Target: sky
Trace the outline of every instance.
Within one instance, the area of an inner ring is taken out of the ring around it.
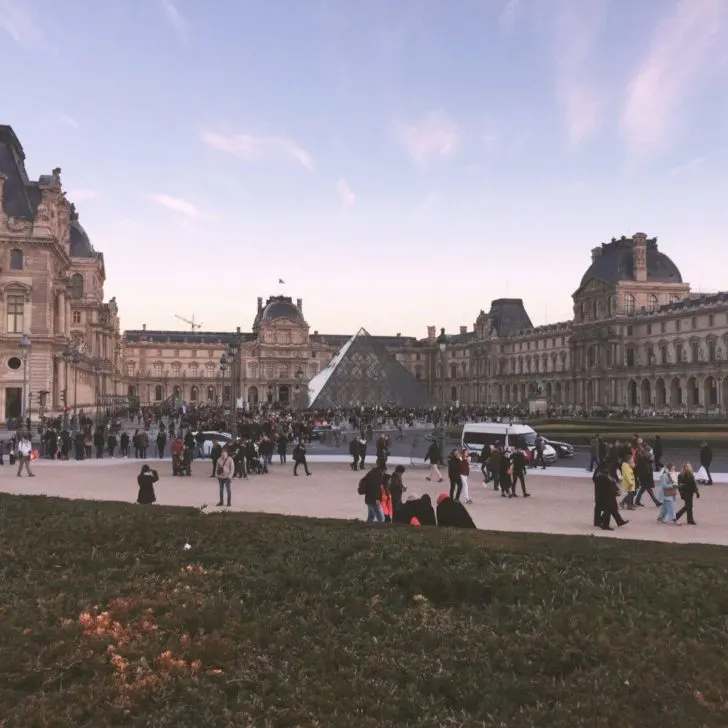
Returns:
[[[696,290],[726,290],[725,245],[728,233],[728,0],[174,0],[0,0],[0,49],[5,64],[0,79],[0,122],[12,125],[24,147],[31,178],[61,166],[63,182],[96,249],[105,253],[106,296],[118,298],[123,328],[185,329],[176,315],[202,322],[204,330],[251,330],[258,296],[282,294],[301,299],[310,330],[348,335],[363,326],[372,333],[425,336],[428,324],[454,331],[472,323],[495,297],[521,297],[535,325],[572,318],[572,295],[590,262],[590,249],[614,237],[642,232],[654,237]]]

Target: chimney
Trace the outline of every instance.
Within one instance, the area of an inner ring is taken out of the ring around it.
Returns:
[[[603,251],[601,247],[599,246],[600,247],[596,247],[591,250],[591,256],[592,262],[594,262],[601,257]]]
[[[296,304],[297,308],[301,311],[302,314],[302,300],[301,298],[297,298],[296,300]]]
[[[238,326],[236,328],[236,333],[239,334],[241,333],[241,328],[242,327]]]
[[[2,204],[4,197],[4,186],[8,178],[7,175],[0,171],[0,204]]]
[[[146,331],[146,325],[144,322],[142,325],[142,331]]]
[[[258,314],[262,313],[263,307],[263,298],[258,296],[257,301],[257,306]]]
[[[460,334],[462,335],[467,333],[467,326],[460,326],[459,329]]]
[[[633,236],[633,268],[635,281],[644,282],[647,280],[647,239],[645,233],[635,233]]]
[[[429,344],[434,344],[436,339],[436,326],[427,326],[427,339]]]

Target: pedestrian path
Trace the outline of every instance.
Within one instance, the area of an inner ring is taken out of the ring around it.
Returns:
[[[150,457],[144,461],[140,461],[133,458],[117,458],[91,459],[80,461],[73,459],[66,461],[54,461],[41,459],[34,462],[33,467],[67,468],[78,467],[84,468],[95,467],[111,467],[125,465],[135,462],[147,462],[151,465],[156,462],[171,462],[171,457],[166,457],[161,459]],[[553,466],[543,470],[529,470],[527,476],[532,476],[567,479],[578,479],[591,478],[591,474],[584,469]],[[317,455],[307,455],[308,463],[347,464],[351,462],[351,457],[347,455],[339,455],[327,454]],[[387,463],[391,466],[401,465],[419,470],[425,470],[430,466],[420,459],[396,456],[390,456]],[[711,473],[715,484],[728,484],[728,473]],[[366,466],[373,465],[376,459],[372,457],[367,459]],[[659,480],[659,473],[655,473],[655,481]],[[292,464],[290,453],[287,461]],[[444,465],[441,472],[446,475]],[[274,458],[274,465],[278,460]]]

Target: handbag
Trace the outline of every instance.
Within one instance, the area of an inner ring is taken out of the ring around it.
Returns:
[[[663,489],[663,493],[665,497],[673,497],[677,494],[677,490],[675,487],[671,486],[672,487],[667,487]]]

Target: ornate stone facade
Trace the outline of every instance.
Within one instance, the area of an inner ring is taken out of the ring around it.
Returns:
[[[10,127],[0,125],[0,332],[0,420],[18,416],[22,408],[24,378],[19,345],[24,334],[31,342],[26,364],[26,411],[36,414],[42,402],[47,411],[61,411],[62,393],[66,388],[68,404],[88,408],[96,402],[96,390],[110,394],[123,392],[120,366],[121,344],[118,313],[115,302],[103,303],[105,274],[103,255],[93,250],[76,212],[63,193],[59,168],[33,182],[27,177],[22,146]],[[79,345],[72,356],[69,346],[73,340]]]
[[[48,410],[61,411],[61,394],[66,388],[69,405],[92,406],[97,394],[138,396],[143,403],[163,402],[176,394],[185,401],[228,403],[234,390],[245,403],[269,402],[296,403],[296,393],[326,365],[351,336],[352,331],[329,335],[310,330],[301,302],[281,295],[259,300],[250,331],[223,332],[130,330],[120,337],[116,300],[104,302],[104,256],[94,250],[62,188],[59,169],[30,182],[25,169],[23,150],[11,128],[0,125],[0,412],[6,418],[19,412],[23,377],[19,361],[19,342],[24,333],[32,340],[27,370],[36,413],[38,392],[45,391]],[[573,320],[534,328],[521,299],[498,299],[479,313],[473,326],[447,335],[444,352],[435,327],[429,325],[426,337],[374,336],[417,378],[423,380],[441,403],[521,406],[538,391],[553,405],[712,413],[728,412],[728,293],[693,295],[674,263],[643,232],[594,247],[590,264],[573,295]],[[236,362],[222,370],[220,359],[231,344],[237,344]],[[76,354],[69,362],[68,347],[73,342]]]
[[[436,328],[429,325],[426,337],[376,337],[417,379],[423,379],[440,402],[521,407],[538,391],[555,406],[711,413],[725,412],[728,405],[728,294],[693,295],[673,262],[658,249],[657,241],[639,233],[631,238],[621,237],[592,250],[592,262],[573,295],[574,320],[534,328],[521,299],[493,300],[489,312],[481,311],[470,331],[466,325],[447,337],[445,352],[440,350]],[[264,304],[260,298],[251,334],[131,331],[125,334],[130,392],[140,391],[142,401],[161,401],[176,391],[183,399],[213,402],[230,397],[222,383],[218,361],[232,339],[241,341],[238,390],[245,402],[293,402],[299,370],[307,382],[329,361],[350,336],[312,334],[303,316],[302,302],[274,296]]]

